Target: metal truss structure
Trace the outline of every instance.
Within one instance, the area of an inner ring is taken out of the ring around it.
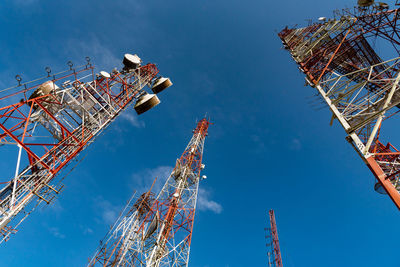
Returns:
[[[135,202],[131,199],[119,218],[104,239],[88,266],[146,266],[150,267],[167,266],[188,266],[190,248],[200,177],[200,173],[204,166],[202,159],[205,138],[207,135],[210,122],[206,119],[202,119],[198,123],[193,136],[181,157],[176,161],[176,165],[160,192],[156,198],[150,191],[140,196]]]
[[[389,9],[389,5],[379,2],[374,5],[374,1],[359,1],[359,6],[352,10],[346,9],[335,12],[335,18],[329,19],[322,17],[316,22],[302,28],[291,28],[287,27],[278,34],[285,48],[290,51],[292,57],[306,76],[307,84],[314,87],[332,111],[332,120],[337,119],[343,127],[348,135],[347,139],[367,165],[377,179],[375,190],[381,193],[387,193],[399,209],[400,207],[400,151],[390,142],[384,143],[381,139],[391,134],[383,131],[389,118],[393,119],[399,111],[400,105],[400,24],[400,9]],[[380,56],[374,48],[375,44],[384,49]]]
[[[270,228],[266,228],[266,237],[268,252],[267,251],[268,262],[268,266],[271,267],[283,267],[280,248],[277,229],[275,218],[274,210],[270,210],[269,213]]]
[[[75,68],[69,61],[69,69],[53,75],[47,67],[48,76],[26,83],[21,83],[21,78],[17,76],[18,86],[6,89],[0,91],[0,146],[13,145],[18,147],[18,156],[16,165],[15,176],[4,182],[4,186],[0,191],[0,229],[2,237],[1,242],[8,239],[11,233],[15,232],[17,226],[42,202],[49,204],[62,189],[60,173],[72,169],[71,162],[76,161],[78,155],[123,111],[131,104],[136,102],[135,109],[139,114],[148,110],[160,102],[155,94],[149,94],[143,89],[147,86],[158,92],[167,87],[171,84],[169,80],[160,85],[160,79],[167,79],[156,77],[159,71],[154,64],[147,64],[141,67],[141,59],[135,55],[126,54],[123,62],[125,66],[120,70],[115,69],[110,73],[101,70],[100,74],[94,74],[94,66],[87,57],[87,64]],[[27,165],[20,171],[21,164]]]

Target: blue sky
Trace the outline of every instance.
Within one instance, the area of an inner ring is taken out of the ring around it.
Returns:
[[[156,63],[162,74],[171,78],[175,85],[160,95],[161,105],[137,118],[132,108],[118,118],[86,152],[86,159],[65,179],[65,189],[56,203],[35,212],[24,222],[15,236],[0,248],[1,266],[80,266],[85,265],[120,210],[135,190],[144,191],[154,176],[165,176],[183,151],[190,138],[195,121],[207,113],[215,124],[210,127],[204,150],[205,175],[209,178],[201,183],[201,197],[194,227],[189,266],[197,267],[230,266],[266,266],[264,229],[267,225],[267,210],[275,209],[284,266],[397,266],[397,241],[400,237],[396,225],[400,222],[397,210],[388,198],[373,192],[374,177],[345,140],[345,133],[337,123],[330,127],[329,122],[331,115],[328,109],[317,110],[313,88],[303,86],[304,78],[281,45],[276,33],[286,25],[305,24],[307,19],[331,15],[333,9],[353,5],[356,1],[268,1],[174,1],[82,1],[8,0],[0,4],[1,41],[0,46],[0,86],[4,88],[15,84],[14,76],[19,73],[25,81],[44,75],[44,67],[49,66],[55,71],[64,69],[68,60],[83,64],[85,56],[90,56],[100,70],[109,70],[120,65],[124,52],[136,53],[146,62]],[[11,156],[12,148],[8,154],[0,153],[0,162]],[[0,163],[3,175],[9,168],[8,164]]]

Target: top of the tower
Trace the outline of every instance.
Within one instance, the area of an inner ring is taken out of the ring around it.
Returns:
[[[205,118],[203,118],[198,122],[196,127],[193,131],[194,134],[200,133],[203,136],[207,136],[208,134],[208,128],[210,123],[209,119]]]

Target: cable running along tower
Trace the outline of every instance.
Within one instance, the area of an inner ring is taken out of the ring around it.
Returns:
[[[175,167],[156,198],[150,191],[141,195],[135,202],[132,198],[114,225],[103,240],[88,266],[145,266],[149,267],[168,266],[188,266],[190,247],[200,178],[200,172],[205,166],[202,162],[204,143],[210,122],[206,119],[201,119],[194,130],[193,136],[182,155],[176,162]]]
[[[3,187],[0,191],[0,224],[1,242],[8,239],[10,234],[15,232],[18,225],[41,203],[50,203],[63,187],[61,183],[63,178],[58,174],[72,170],[72,162],[77,160],[77,156],[122,112],[131,104],[135,103],[134,108],[138,114],[145,112],[160,102],[156,95],[147,93],[144,89],[148,85],[154,93],[158,93],[172,84],[169,79],[157,76],[159,72],[155,64],[147,64],[142,66],[142,60],[136,55],[126,54],[123,61],[124,67],[119,70],[115,69],[110,73],[102,71],[98,74],[94,74],[94,68],[88,57],[85,65],[74,67],[72,63],[68,62],[69,69],[53,75],[51,69],[46,67],[47,76],[25,83],[21,82],[21,77],[17,75],[18,86],[6,89],[0,91],[0,146],[17,146],[18,152],[15,174],[9,181],[5,181]]]
[[[270,228],[266,228],[267,235],[266,236],[267,246],[268,250],[267,254],[268,258],[268,267],[283,267],[280,248],[276,223],[275,218],[274,210],[270,210],[269,212]]]
[[[399,8],[390,9],[388,4],[380,2],[376,3],[372,0],[358,0],[358,6],[351,10],[345,9],[334,12],[334,18],[328,19],[321,17],[319,21],[302,28],[285,28],[278,34],[283,44],[306,77],[306,83],[317,90],[317,94],[326,102],[332,112],[331,124],[336,118],[347,132],[347,139],[372,172],[376,178],[375,191],[388,194],[396,206],[400,209],[400,151],[390,142],[386,141],[391,132],[384,131],[384,125],[388,125],[389,119],[393,120],[400,111],[400,45]],[[382,53],[378,54],[374,48],[375,44],[382,48]],[[395,6],[399,5],[397,0]]]

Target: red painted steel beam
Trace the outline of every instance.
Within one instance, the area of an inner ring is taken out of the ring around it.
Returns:
[[[367,158],[366,157],[367,165],[374,175],[379,182],[392,200],[398,209],[400,210],[400,194],[388,178],[384,172],[372,156]]]
[[[30,156],[34,158],[38,161],[41,161],[40,164],[47,169],[52,173],[53,173],[53,170],[45,163],[34,153],[22,142],[15,136],[5,127],[0,123],[0,128],[9,136],[18,144],[25,149],[25,150]]]
[[[275,260],[275,263],[276,267],[283,267],[282,261],[280,248],[278,236],[276,223],[275,219],[274,210],[270,210],[269,213],[271,228],[271,235],[272,237]]]

